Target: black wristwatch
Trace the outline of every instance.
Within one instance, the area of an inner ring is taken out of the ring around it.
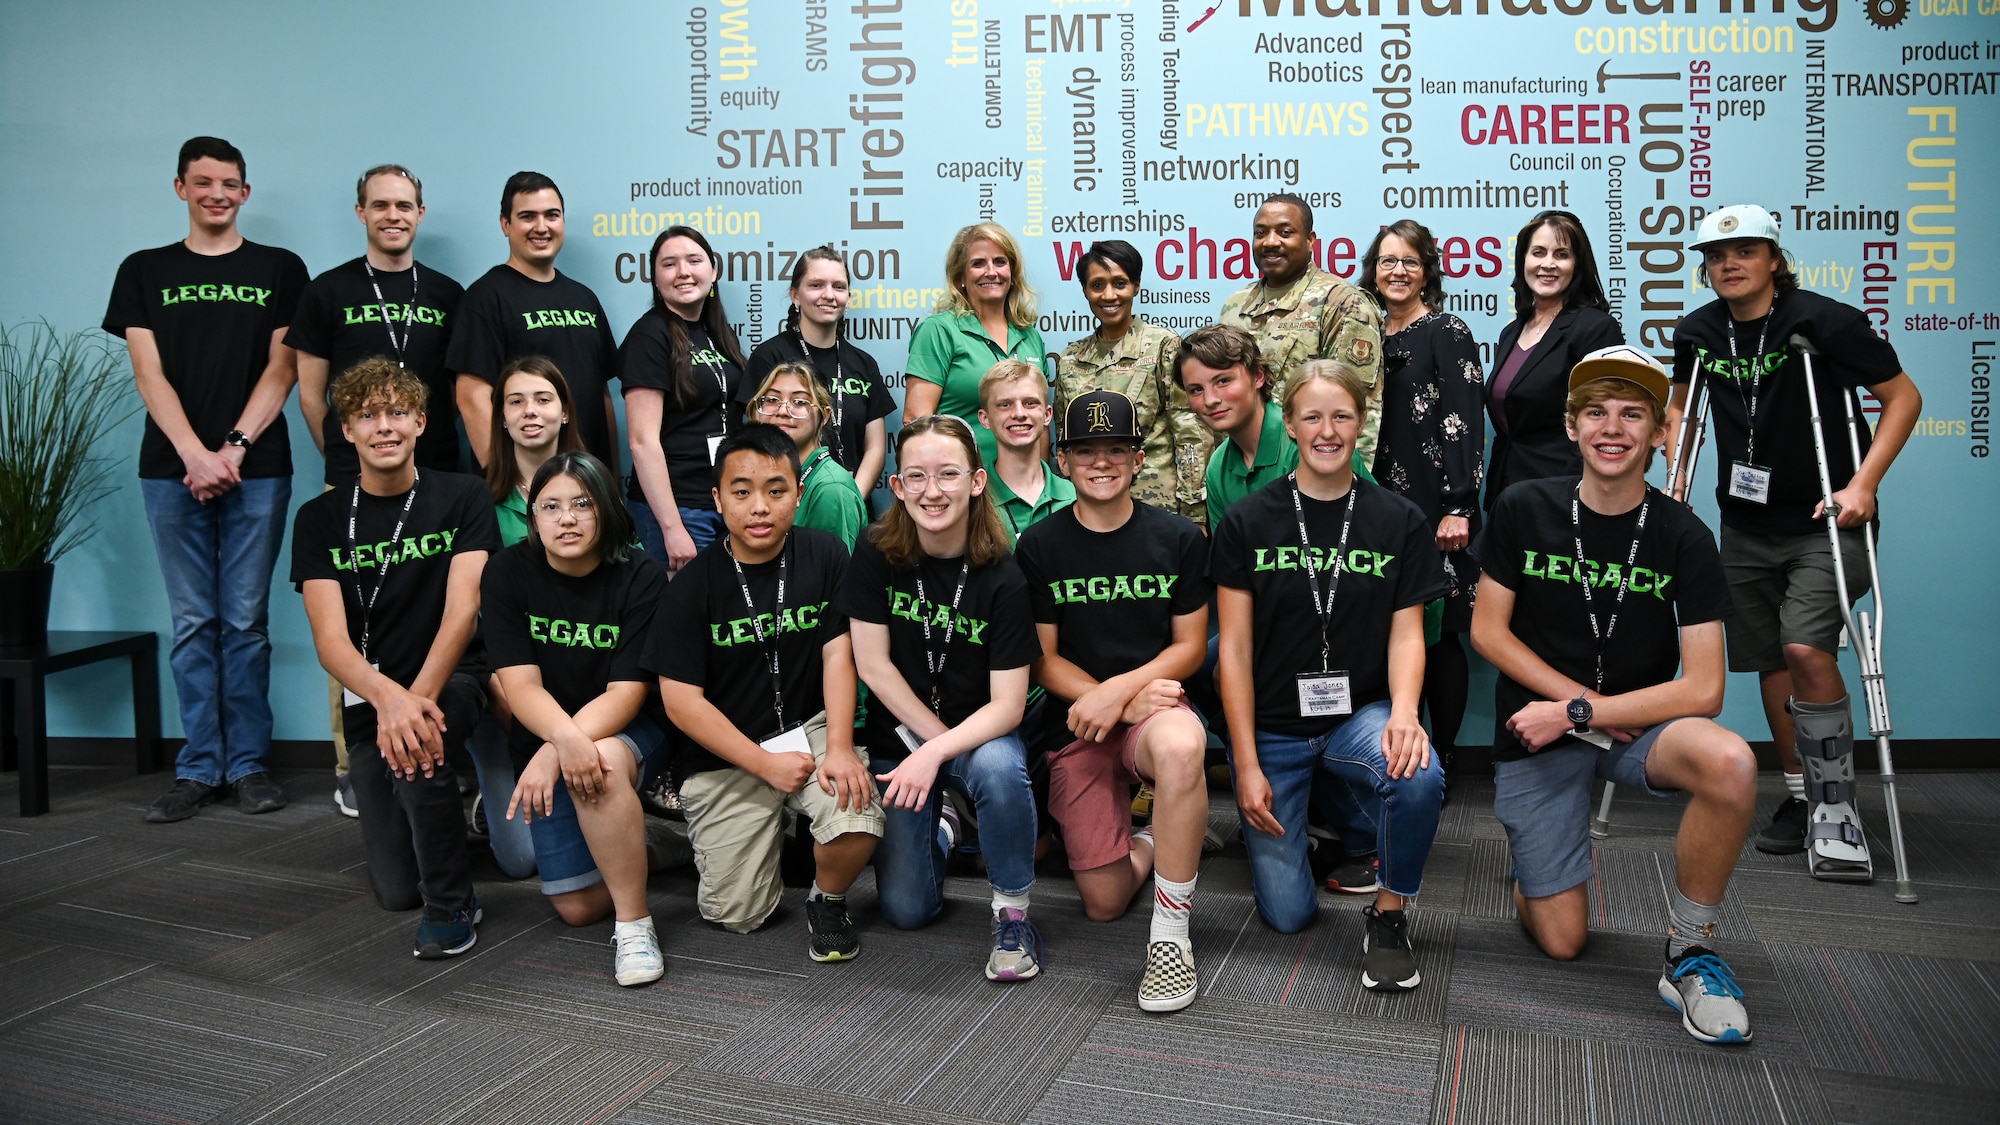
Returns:
[[[1572,733],[1579,735],[1587,734],[1590,729],[1589,725],[1594,713],[1592,705],[1586,697],[1587,692],[1568,702],[1567,707],[1567,715],[1572,725]]]
[[[245,450],[249,450],[252,443],[250,438],[241,431],[232,429],[224,437],[222,444],[236,446]]]

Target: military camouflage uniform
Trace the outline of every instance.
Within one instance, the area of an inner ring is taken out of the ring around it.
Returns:
[[[1272,291],[1261,280],[1227,298],[1217,320],[1250,332],[1257,340],[1271,379],[1274,401],[1278,399],[1287,381],[1305,361],[1318,358],[1338,360],[1356,369],[1373,389],[1356,447],[1364,464],[1373,464],[1380,425],[1379,382],[1382,320],[1375,304],[1361,289],[1324,270],[1312,266],[1285,288]]]
[[[1204,471],[1215,437],[1199,422],[1186,396],[1173,377],[1181,340],[1170,330],[1135,319],[1129,331],[1119,340],[1106,344],[1094,333],[1070,344],[1060,355],[1055,393],[1057,419],[1063,418],[1069,400],[1099,388],[1122,394],[1133,402],[1145,456],[1132,488],[1135,498],[1206,526]]]

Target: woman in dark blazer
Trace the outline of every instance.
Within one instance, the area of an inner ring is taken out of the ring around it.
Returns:
[[[1625,342],[1621,326],[1610,313],[1588,236],[1575,215],[1564,211],[1543,211],[1523,228],[1516,239],[1515,318],[1501,333],[1493,353],[1493,373],[1487,384],[1487,409],[1493,424],[1494,441],[1486,481],[1485,507],[1490,511],[1497,496],[1516,481],[1582,473],[1580,455],[1564,429],[1567,377],[1573,365],[1589,352]]]

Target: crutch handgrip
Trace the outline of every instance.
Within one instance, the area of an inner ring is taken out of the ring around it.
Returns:
[[[1817,357],[1821,354],[1819,350],[1813,342],[1802,333],[1794,333],[1789,340],[1789,345],[1803,353]]]

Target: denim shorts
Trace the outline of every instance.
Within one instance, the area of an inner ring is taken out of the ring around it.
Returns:
[[[579,890],[602,882],[602,877],[590,852],[566,784],[559,781],[554,790],[552,814],[532,820],[530,828],[543,895],[551,896]],[[666,766],[667,734],[651,719],[642,713],[616,736],[631,751],[639,770],[639,789],[650,788]]]
[[[1589,881],[1593,870],[1589,830],[1593,779],[1602,779],[1625,788],[1664,798],[1675,792],[1654,787],[1646,779],[1646,762],[1654,742],[1677,719],[1652,726],[1631,743],[1616,743],[1608,750],[1573,739],[1518,760],[1496,762],[1494,813],[1506,829],[1521,892],[1528,898],[1545,898]]]

